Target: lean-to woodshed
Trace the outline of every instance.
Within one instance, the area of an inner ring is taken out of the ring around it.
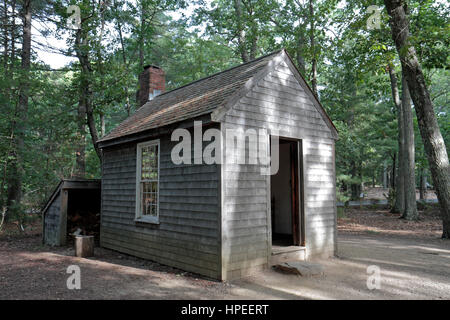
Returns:
[[[99,234],[100,212],[100,196],[101,184],[99,180],[77,179],[63,179],[57,186],[42,210],[42,226],[43,224],[42,236],[43,244],[61,246],[75,239],[72,234],[77,231],[81,234],[86,235],[93,235],[97,241]]]
[[[159,95],[152,88],[162,87],[159,82],[164,80],[162,69],[152,66],[146,67],[147,76],[141,76],[139,97],[148,96],[150,100],[98,142],[103,152],[102,179],[101,246],[222,280],[238,278],[276,262],[292,259],[307,259],[313,256],[332,256],[336,250],[336,209],[334,147],[338,132],[285,51],[282,50]],[[279,161],[278,170],[267,176],[267,162],[261,160],[270,154]],[[204,159],[217,137],[206,132],[222,133],[213,153],[215,161]],[[186,129],[191,139],[180,138],[179,129]],[[173,154],[182,155],[184,162],[174,159]],[[181,141],[185,147],[179,152]],[[199,151],[198,136],[202,142]]]

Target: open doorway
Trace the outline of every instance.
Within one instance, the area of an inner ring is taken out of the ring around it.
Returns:
[[[303,183],[302,178],[302,164],[301,141],[285,139],[279,138],[279,169],[277,173],[271,176],[271,215],[272,237],[272,246],[305,246],[303,227],[303,213],[301,201],[302,197],[302,189]]]

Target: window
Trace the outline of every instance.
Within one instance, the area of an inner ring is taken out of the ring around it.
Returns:
[[[159,160],[160,144],[159,140],[155,140],[148,142],[137,144],[137,156],[136,201],[136,220],[139,221],[153,223],[159,223]]]

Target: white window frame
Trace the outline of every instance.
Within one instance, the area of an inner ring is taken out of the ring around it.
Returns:
[[[135,221],[155,224],[159,224],[159,210],[160,178],[160,151],[161,153],[160,144],[160,140],[158,139],[137,144],[136,170],[136,202]],[[158,190],[157,197],[157,216],[148,216],[142,215],[142,203],[141,199],[142,193],[141,187],[142,167],[142,148],[150,146],[155,146],[155,144],[158,148],[158,177],[157,186]]]

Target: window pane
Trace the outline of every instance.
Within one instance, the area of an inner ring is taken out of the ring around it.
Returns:
[[[156,217],[158,216],[158,168],[159,145],[151,145],[140,148],[141,158],[141,164],[140,191],[141,195],[140,199],[141,213],[140,211],[141,216]]]
[[[142,182],[141,184],[142,196],[142,215],[158,216],[157,215],[157,210],[158,190],[157,182]]]
[[[143,180],[158,180],[158,145],[142,147],[141,178]]]

